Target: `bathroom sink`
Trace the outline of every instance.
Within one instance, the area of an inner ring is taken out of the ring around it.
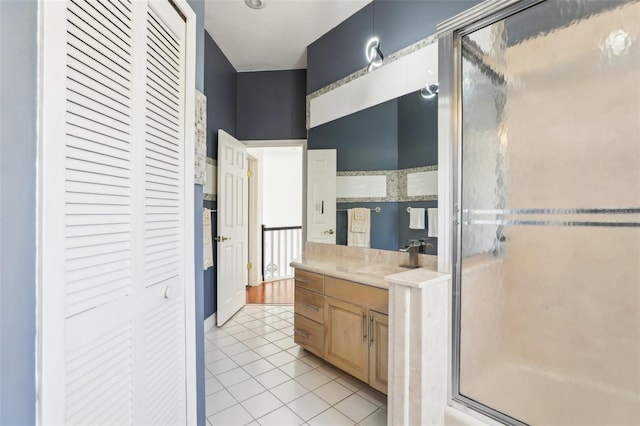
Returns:
[[[372,265],[360,269],[356,272],[358,272],[366,274],[384,276],[394,274],[406,270],[406,267],[393,265]]]

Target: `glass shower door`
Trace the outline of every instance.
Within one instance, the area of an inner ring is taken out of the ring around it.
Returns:
[[[456,34],[459,47],[458,100],[460,107],[457,198],[462,222],[457,226],[456,267],[455,370],[454,399],[507,422],[543,425],[638,425],[640,416],[640,1],[562,1],[548,0],[481,26],[469,27]]]

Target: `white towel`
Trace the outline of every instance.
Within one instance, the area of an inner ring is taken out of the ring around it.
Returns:
[[[363,233],[370,229],[370,210],[367,208],[354,208],[349,210],[349,214],[351,215],[351,224],[349,228],[351,232]]]
[[[204,207],[203,212],[203,269],[206,270],[214,265],[213,262],[213,256],[212,237],[211,210]]]
[[[428,237],[438,237],[438,208],[427,208],[428,224]]]
[[[415,208],[411,207],[409,212],[410,216],[410,220],[409,227],[411,229],[425,229],[425,208]]]
[[[347,242],[348,246],[370,248],[370,210],[367,208],[355,208],[353,209],[349,209],[347,213],[348,218],[347,237]]]

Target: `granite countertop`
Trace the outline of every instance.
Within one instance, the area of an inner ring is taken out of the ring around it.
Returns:
[[[304,254],[290,263],[292,267],[367,285],[385,289],[389,289],[389,282],[396,284],[414,287],[421,287],[434,280],[438,282],[442,279],[447,279],[449,275],[439,273],[430,267],[422,267],[410,269],[392,264],[368,262],[362,259],[315,253],[311,255]]]

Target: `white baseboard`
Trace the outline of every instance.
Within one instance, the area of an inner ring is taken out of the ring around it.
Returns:
[[[205,333],[209,330],[213,328],[216,324],[216,313],[214,313],[204,320],[204,331]]]

